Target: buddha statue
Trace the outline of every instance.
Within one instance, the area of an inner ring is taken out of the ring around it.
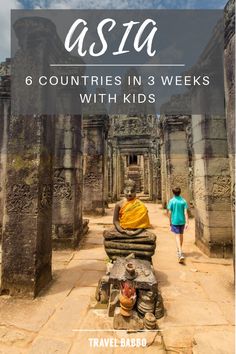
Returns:
[[[131,235],[136,235],[140,233],[145,229],[150,228],[150,223],[147,209],[143,203],[136,197],[136,186],[134,181],[130,180],[125,182],[125,188],[124,190],[125,198],[117,203],[116,203],[114,211],[113,219],[113,223],[117,231],[123,234]]]
[[[147,209],[143,202],[136,197],[136,186],[133,180],[126,181],[124,190],[125,198],[115,204],[113,219],[114,228],[104,232],[104,244],[107,255],[113,260],[119,257],[125,257],[132,253],[138,258],[151,260],[151,256],[154,254],[156,245],[156,236],[151,232],[146,229],[151,228]]]

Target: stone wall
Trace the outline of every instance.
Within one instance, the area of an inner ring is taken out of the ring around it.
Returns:
[[[235,230],[235,1],[231,0],[226,4],[225,10],[225,32],[224,55],[224,62],[225,84],[225,91],[226,113],[226,125],[228,145],[229,163],[230,168],[231,184],[231,199],[232,219],[233,235]],[[233,239],[234,242],[234,236]]]
[[[194,175],[195,224],[196,228],[196,243],[204,252],[213,257],[229,257],[232,253],[232,223],[228,220],[232,220],[231,201],[231,197],[233,181],[231,177],[233,168],[232,165],[232,158],[228,158],[233,149],[233,142],[234,128],[231,116],[234,110],[232,104],[232,95],[234,91],[234,82],[232,77],[234,61],[232,57],[232,43],[230,40],[232,36],[232,15],[228,11],[230,8],[230,2],[226,8],[227,15],[225,36],[226,40],[225,58],[226,86],[225,98],[226,96],[226,110],[227,120],[224,114],[212,114],[192,115],[192,122],[193,146],[194,153],[193,157]],[[208,71],[214,67],[214,48],[219,45],[221,36],[220,28],[216,27],[211,39],[211,47],[203,51],[200,61],[197,63],[197,67],[201,72]],[[218,98],[221,94],[220,88],[215,87],[213,96],[206,97],[193,91],[192,98],[193,105],[201,105],[202,108],[206,103],[213,106]],[[211,73],[221,81],[220,73],[218,71]],[[226,122],[228,127],[228,138],[227,136]],[[218,65],[224,65],[223,61]]]
[[[225,117],[203,116],[192,116],[193,132],[194,164],[194,191],[195,211],[196,243],[204,252],[213,257],[227,257],[232,250],[232,229],[230,221],[231,219],[231,199],[230,201],[231,180],[229,170],[228,148],[227,144],[225,122]]]

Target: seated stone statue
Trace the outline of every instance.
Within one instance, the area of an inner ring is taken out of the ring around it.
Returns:
[[[151,260],[151,256],[154,254],[156,245],[156,236],[146,229],[151,227],[150,223],[147,208],[136,196],[136,189],[135,182],[131,180],[125,181],[125,191],[124,189],[125,198],[117,203],[114,210],[113,223],[115,228],[104,232],[104,244],[107,255],[113,260],[119,257],[124,257],[134,252],[135,257],[145,259]]]

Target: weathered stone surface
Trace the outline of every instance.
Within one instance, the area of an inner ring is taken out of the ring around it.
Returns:
[[[151,264],[149,261],[137,259],[132,259],[132,263],[134,264],[135,268],[135,277],[132,281],[133,286],[139,289],[143,289],[156,290],[157,281],[153,272],[151,268]],[[118,285],[123,281],[127,280],[126,268],[125,267],[128,262],[125,258],[119,257],[115,262],[111,270],[109,278],[110,283]]]
[[[52,235],[53,239],[53,245],[55,249],[61,248],[76,247],[86,231],[86,225],[83,224],[82,215],[82,185],[83,181],[82,162],[82,117],[77,115],[66,115],[68,116],[60,115],[56,118],[55,129],[55,158],[53,176],[53,231]]]
[[[196,274],[197,281],[207,295],[209,300],[217,302],[219,307],[229,322],[229,323],[234,324],[234,306],[232,306],[234,299],[234,289],[233,272],[231,278],[225,274],[219,273],[219,266],[217,271],[213,271],[208,274],[204,273],[200,273]]]
[[[99,280],[98,285],[96,290],[96,294],[95,296],[97,301],[101,303],[102,304],[108,304],[109,297],[110,293],[110,289],[109,278],[108,276],[104,276]]]
[[[192,147],[188,140],[189,133],[188,131],[190,123],[190,117],[178,115],[174,116],[163,115],[160,119],[159,126],[160,131],[161,155],[162,182],[163,186],[162,190],[163,206],[166,207],[167,201],[169,201],[172,196],[172,188],[177,186],[181,188],[181,195],[185,198],[191,208],[192,200],[192,194],[190,190],[191,184],[191,177],[190,172],[192,167],[190,157],[192,154]]]
[[[89,286],[89,287],[93,286],[96,287],[100,278],[105,274],[101,271],[93,270],[95,271],[88,271],[82,275],[77,284],[75,284],[79,287],[85,287]]]
[[[156,119],[154,115],[138,114],[134,111],[132,115],[126,114],[112,115],[110,118],[110,127],[108,135],[108,184],[109,196],[113,201],[118,200],[123,195],[124,187],[124,181],[130,178],[136,182],[137,190],[141,197],[150,200],[156,200],[159,195],[160,199],[160,168],[159,170],[160,160],[158,142],[159,140]],[[138,90],[137,86],[131,89]]]
[[[131,236],[124,234],[119,233],[114,227],[110,230],[104,230],[104,243],[105,249],[109,258],[114,259],[120,256],[125,257],[134,252],[135,257],[140,258],[151,260],[151,256],[154,254],[156,246],[156,235],[146,229],[137,235]]]
[[[177,300],[181,296],[182,299],[186,299],[187,300],[191,297],[192,300],[200,301],[204,301],[208,300],[208,298],[205,292],[200,285],[199,286],[197,279],[196,282],[186,283],[182,278],[181,282],[180,279],[176,279],[173,284],[171,284],[167,287],[162,287],[160,283],[160,286],[162,291],[162,295],[165,300],[166,301],[173,300]]]
[[[71,293],[60,306],[58,310],[50,319],[44,327],[41,333],[47,336],[53,336],[60,337],[60,336],[68,338],[72,338],[74,335],[73,329],[78,328],[79,324],[85,315],[87,311],[90,301],[90,297],[86,295],[84,296],[75,296]]]
[[[102,271],[105,273],[106,268],[106,264],[104,260],[96,259],[98,260],[92,259],[74,259],[74,258],[70,261],[69,268],[70,269],[77,268],[78,270],[85,271],[91,271],[93,270]]]
[[[26,350],[22,348],[20,349],[19,347],[13,346],[1,346],[0,349],[0,354],[25,354],[26,352]]]
[[[165,306],[167,313],[165,317],[160,321],[163,321],[165,325],[171,327],[176,326],[180,326],[210,325],[226,325],[227,322],[221,311],[219,307],[215,302],[205,301],[197,301],[185,300],[184,303],[178,299],[174,301],[165,301]]]
[[[6,150],[8,137],[7,130],[8,121],[10,113],[10,79],[8,75],[7,68],[7,63],[3,63],[5,64],[0,72],[0,76],[1,80],[0,85],[0,122],[1,120],[0,129],[0,145],[1,149],[0,160],[1,164],[0,165],[0,241],[2,238],[2,233],[3,211],[3,200],[4,182],[6,175],[6,155],[7,151]]]
[[[10,297],[3,300],[0,296],[1,324],[3,325],[19,329],[19,331],[23,330],[33,332],[38,332],[46,324],[48,320],[52,315],[55,310],[51,302],[47,301],[42,301],[42,299],[31,300],[19,299],[15,300]]]
[[[108,311],[108,315],[109,317],[113,317],[115,312],[115,310],[119,303],[119,298],[120,290],[118,289],[114,289],[112,285],[111,284],[110,299],[109,297]]]
[[[106,142],[107,132],[108,116],[104,114],[105,115],[84,116],[83,119],[84,143],[84,188],[83,192],[84,194],[83,209],[86,214],[95,214],[104,215],[107,200],[105,200],[105,185],[106,167],[105,163],[106,155]]]
[[[0,344],[10,345],[8,346],[14,345],[25,346],[31,342],[32,342],[33,338],[34,338],[35,334],[26,332],[25,331],[13,329],[5,326],[0,326]]]
[[[231,182],[231,194],[232,224],[233,234],[235,234],[235,5],[234,1],[231,0],[226,3],[224,14],[225,12],[225,27],[224,60],[225,88],[226,116],[226,125],[228,145],[229,159]],[[235,249],[235,237],[233,237],[233,249]]]
[[[206,353],[213,354],[217,353],[222,354],[230,354],[234,353],[234,343],[235,345],[234,333],[230,331],[225,331],[214,329],[216,330],[209,329],[206,331],[197,331],[199,332],[194,335],[194,340],[195,344],[193,347],[193,354],[204,354]],[[222,348],[222,341],[226,345]]]
[[[157,294],[151,291],[141,290],[138,291],[137,302],[137,310],[139,314],[139,316],[143,318],[147,313],[151,313],[154,314],[155,310],[155,306]]]
[[[24,116],[15,117],[11,116],[9,123],[9,135],[7,159],[7,174],[5,194],[5,215],[3,229],[3,235],[2,250],[3,254],[2,271],[2,291],[18,296],[29,296],[34,297],[51,279],[51,236],[52,214],[52,158],[53,128],[52,119],[47,116],[40,117]]]
[[[133,311],[131,316],[129,317],[125,317],[118,313],[119,310],[121,309],[117,308],[117,313],[115,313],[114,318],[113,325],[114,329],[121,330],[140,330],[144,328],[143,320],[139,318],[136,312],[134,311]]]
[[[194,330],[193,328],[189,327],[180,327],[182,328],[175,327],[171,327],[162,332],[163,338],[166,349],[171,352],[171,351],[176,352],[187,353],[187,350],[189,350],[189,353],[192,353]]]
[[[33,343],[31,348],[29,352],[29,354],[46,354],[44,353],[52,354],[56,353],[61,354],[68,354],[71,346],[71,342],[57,339],[44,336],[46,337],[39,336]]]
[[[89,219],[83,219],[83,233],[82,231],[83,236],[87,234],[89,230]]]
[[[228,222],[228,218],[231,218],[230,197],[231,181],[229,173],[229,164],[227,160],[226,129],[224,132],[224,139],[213,138],[214,132],[217,136],[218,125],[214,126],[220,122],[220,116],[215,119],[212,117],[202,117],[199,120],[199,124],[202,124],[201,131],[201,136],[199,141],[193,144],[195,153],[194,162],[194,166],[196,165],[196,169],[194,168],[194,189],[195,209],[196,231],[196,244],[206,253],[214,257],[228,257],[232,248],[232,230]],[[206,139],[204,134],[207,134],[208,130],[211,130],[212,138]],[[195,136],[195,127],[193,127],[193,136]],[[217,173],[216,169],[217,164],[219,168]],[[221,117],[223,123],[225,118]]]
[[[104,248],[105,247],[96,247],[98,246],[92,247],[91,245],[90,249],[81,249],[81,251],[79,252],[75,252],[74,256],[74,260],[83,260],[88,261],[93,260],[91,261],[98,260],[105,262],[105,261],[107,258]]]

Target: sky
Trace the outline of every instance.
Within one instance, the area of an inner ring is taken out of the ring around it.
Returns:
[[[1,30],[0,53],[0,62],[5,60],[6,57],[10,57],[10,10],[13,9],[94,9],[144,9],[142,8],[151,9],[223,9],[228,0],[34,0],[36,1],[28,0],[0,0],[0,26]]]

